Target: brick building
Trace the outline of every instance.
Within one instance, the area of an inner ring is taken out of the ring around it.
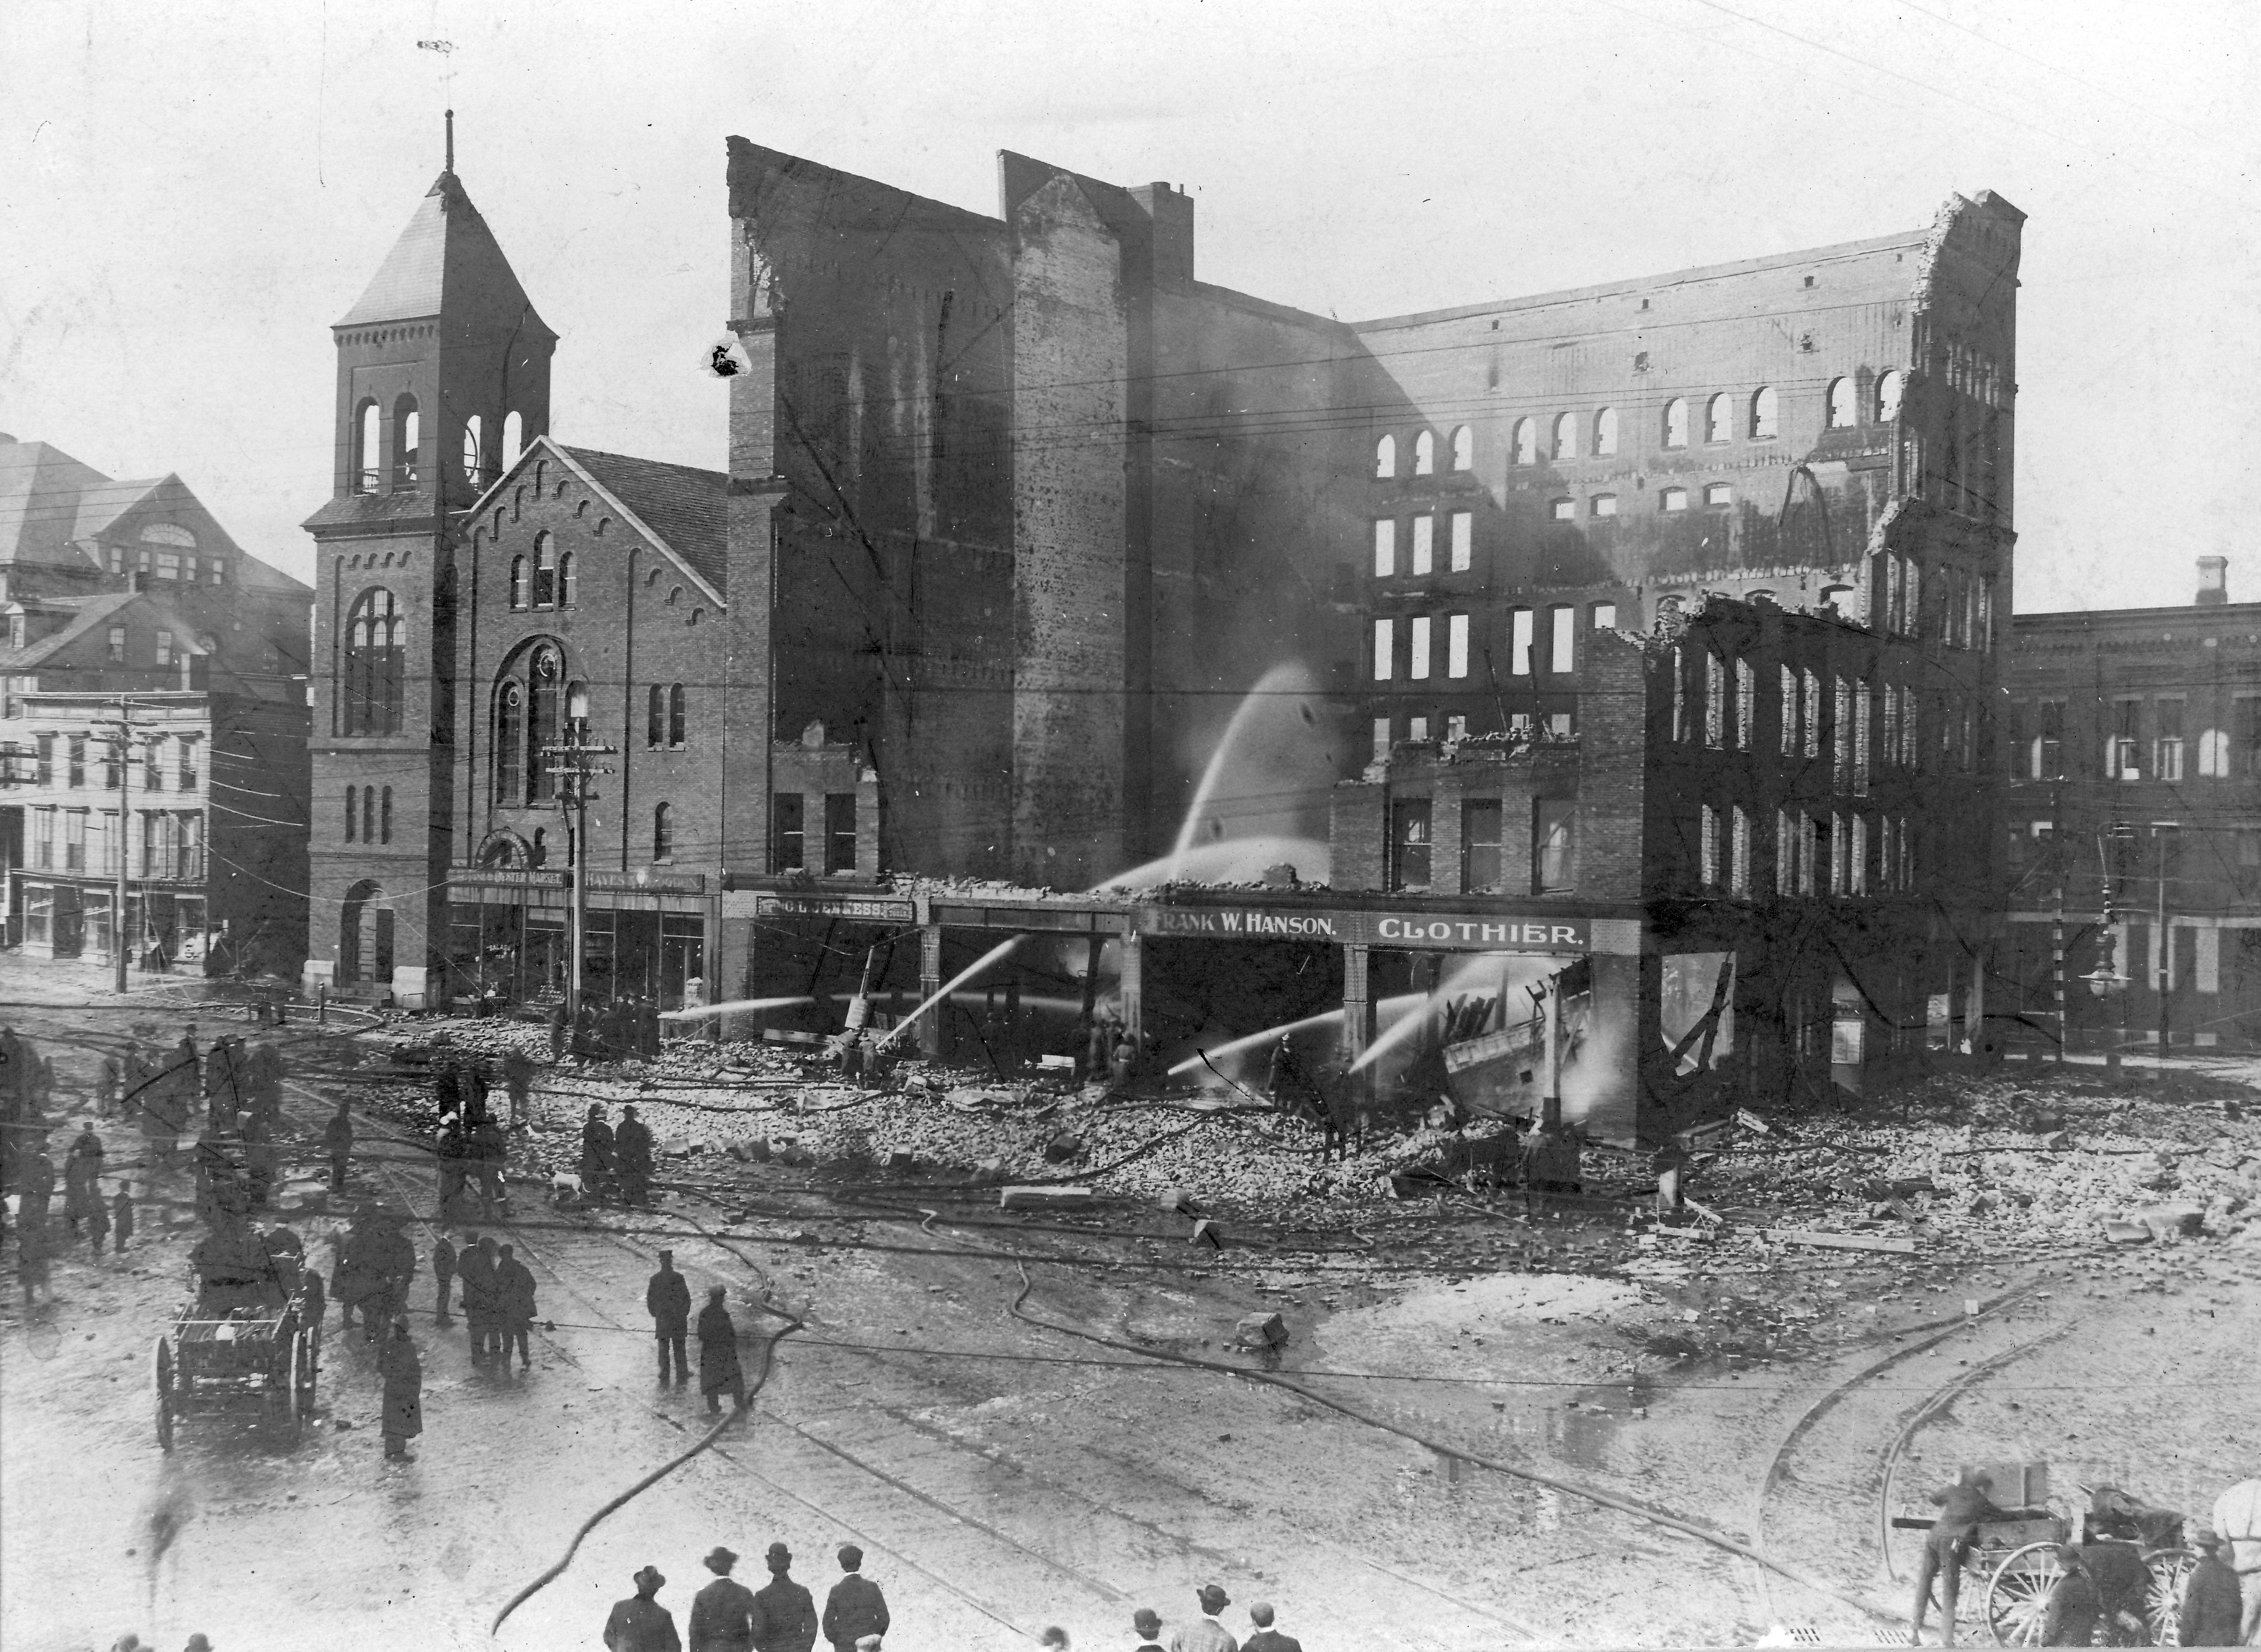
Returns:
[[[0,855],[10,940],[38,956],[110,956],[120,792],[129,795],[127,928],[141,966],[297,969],[305,935],[306,656],[312,590],[243,550],[179,477],[114,481],[47,444],[0,436],[0,608],[8,627],[0,658]],[[121,706],[133,704],[132,757],[121,766],[113,739]]]
[[[1165,183],[1123,189],[1008,153],[992,218],[731,139],[729,465],[726,476],[561,447],[543,436],[550,339],[452,175],[444,175],[340,337],[336,498],[311,522],[324,555],[317,798],[385,771],[406,833],[391,845],[317,833],[317,958],[411,995],[460,990],[499,967],[524,990],[555,977],[557,825],[534,756],[543,731],[577,726],[619,751],[590,833],[599,890],[657,918],[612,919],[606,973],[671,990],[699,957],[718,995],[805,994],[928,990],[1009,934],[1029,939],[987,990],[1080,1020],[1102,998],[1173,1048],[1323,1005],[1379,1002],[1370,977],[1434,991],[1446,949],[1558,956],[1655,1055],[1611,1093],[1611,1130],[1703,1089],[1863,1062],[1980,1018],[1996,890],[1985,860],[1943,846],[1993,840],[1995,634],[2011,596],[2010,464],[2019,213],[1984,195],[1906,235],[1526,300],[1346,325],[1199,281],[1191,197]],[[1660,1005],[1700,1001],[1693,1074]],[[374,966],[377,907],[393,907],[389,972]],[[487,446],[509,415],[523,419],[522,450]],[[1346,1025],[1350,1054],[1381,1028]]]
[[[2193,606],[2019,615],[2008,668],[2004,819],[2008,919],[1998,966],[2009,1038],[2048,1048],[2064,1033],[2075,1049],[2147,1043],[2201,1048],[2261,1042],[2261,604],[2228,602],[2225,558],[2203,557]],[[2124,990],[2092,992],[2086,979],[2099,972],[2127,981]]]

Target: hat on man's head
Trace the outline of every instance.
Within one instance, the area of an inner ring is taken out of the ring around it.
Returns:
[[[673,1259],[674,1254],[672,1250],[663,1248],[657,1253],[662,1261],[670,1261]]]
[[[770,1544],[766,1552],[766,1558],[771,1562],[782,1563],[790,1563],[792,1557],[788,1546],[780,1541]]]
[[[837,1551],[838,1563],[844,1570],[854,1571],[859,1569],[865,1555],[859,1547],[852,1543],[841,1545]]]
[[[2219,1548],[2224,1541],[2218,1534],[2210,1529],[2201,1529],[2191,1533],[2187,1540],[2193,1546],[2203,1549],[2212,1549]]]
[[[1159,1613],[1150,1607],[1140,1607],[1134,1612],[1132,1621],[1135,1632],[1150,1639],[1159,1634],[1163,1622]]]
[[[707,1294],[711,1299],[722,1299],[726,1295],[726,1288],[722,1284],[710,1285]]]
[[[1205,1613],[1214,1614],[1230,1605],[1230,1598],[1221,1587],[1213,1584],[1202,1585],[1197,1593],[1199,1601]]]
[[[727,1574],[735,1564],[738,1558],[737,1555],[724,1546],[718,1545],[704,1560],[703,1563],[710,1570],[719,1574]]]
[[[654,1593],[665,1584],[666,1578],[654,1567],[648,1564],[634,1574],[633,1579],[641,1591],[646,1594]]]

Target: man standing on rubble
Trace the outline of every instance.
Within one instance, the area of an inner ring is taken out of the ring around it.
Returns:
[[[1911,1640],[1919,1641],[1935,1577],[1940,1586],[1943,1644],[1954,1645],[1956,1610],[1963,1561],[1977,1526],[1984,1520],[2002,1518],[2004,1513],[1991,1501],[1992,1477],[1983,1473],[1927,1493],[1927,1500],[1941,1507],[1920,1555],[1915,1581],[1911,1630]]]
[[[614,1151],[622,1205],[629,1208],[650,1207],[651,1177],[654,1166],[654,1141],[650,1129],[639,1119],[634,1104],[625,1104],[622,1109],[622,1118],[614,1135]]]

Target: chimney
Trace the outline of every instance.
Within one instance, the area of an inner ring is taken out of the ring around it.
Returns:
[[[2200,583],[2195,599],[2196,605],[2220,605],[2227,604],[2226,582],[2227,557],[2221,555],[2207,555],[2197,558]]]

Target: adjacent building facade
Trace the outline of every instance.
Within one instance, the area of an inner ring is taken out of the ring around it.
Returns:
[[[115,482],[46,444],[0,438],[0,588],[9,633],[0,654],[0,860],[4,860],[9,940],[36,957],[111,956],[121,834],[126,861],[126,929],[136,967],[297,971],[305,942],[306,651],[312,591],[243,551],[179,478]]]
[[[2190,606],[2019,615],[2007,678],[2006,788],[2003,822],[2009,919],[1999,963],[2011,1037],[2033,1048],[2087,1049],[2128,1045],[2195,1048],[2261,1042],[2261,604],[2228,601],[2225,558],[2200,557],[2196,602]]]

